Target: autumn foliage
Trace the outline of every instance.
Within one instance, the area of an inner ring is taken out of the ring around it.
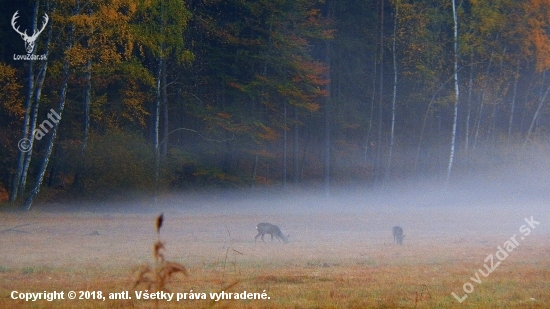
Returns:
[[[5,146],[0,151],[0,188],[5,192],[20,186],[18,200],[25,199],[42,165],[47,167],[41,187],[95,196],[128,190],[164,192],[168,190],[215,186],[244,186],[286,184],[286,179],[317,185],[327,172],[339,182],[378,181],[383,173],[395,179],[423,173],[440,173],[446,157],[440,146],[449,143],[453,96],[452,12],[450,3],[425,1],[224,0],[206,0],[95,0],[73,1],[40,0],[20,3],[0,15],[7,24],[15,11],[19,9],[18,25],[32,33],[32,27],[46,12],[50,18],[47,27],[39,37],[35,54],[47,54],[47,61],[13,61],[13,53],[25,53],[20,36],[9,28],[0,33],[4,43],[0,65],[0,142]],[[492,156],[504,142],[508,145],[548,133],[548,108],[542,99],[548,83],[546,72],[550,66],[550,1],[470,1],[462,2],[458,9],[458,70],[461,92],[458,108],[457,165],[468,166]],[[25,156],[17,149],[18,140],[30,137],[29,128],[40,126],[50,109],[65,108],[54,141],[50,142],[51,135],[33,142],[32,150]],[[396,144],[391,171],[385,172],[391,122],[393,55],[396,60]],[[17,181],[21,171],[27,183]]]

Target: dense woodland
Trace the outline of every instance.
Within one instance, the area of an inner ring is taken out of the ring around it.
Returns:
[[[374,184],[427,174],[446,182],[459,172],[516,159],[516,149],[538,149],[548,144],[550,75],[550,0],[513,1],[349,0],[42,0],[10,2],[2,0],[0,83],[0,192],[4,199],[29,210],[34,199],[67,196],[100,197],[136,190],[158,195],[168,191],[218,187],[312,187],[326,190],[337,184]],[[40,32],[32,55],[46,55],[46,60],[16,60],[17,55],[27,55],[24,41],[16,29],[29,35]],[[51,118],[51,109],[62,118],[52,128],[43,122]],[[17,146],[22,137],[28,140],[23,153]]]

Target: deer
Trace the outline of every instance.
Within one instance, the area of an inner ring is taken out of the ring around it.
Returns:
[[[406,236],[403,233],[403,229],[399,226],[394,226],[393,229],[394,242],[398,244],[398,245],[402,245],[403,238]]]
[[[35,42],[38,37],[43,31],[48,23],[49,19],[48,15],[46,13],[44,14],[42,27],[38,32],[34,31],[32,36],[28,36],[26,32],[27,30],[23,32],[20,31],[18,25],[16,29],[16,19],[20,17],[19,15],[18,17],[18,11],[16,11],[13,16],[11,22],[11,24],[14,30],[19,34],[20,34],[25,43],[25,47],[28,54],[31,54],[33,51],[35,46]]]
[[[261,240],[265,242],[264,237],[265,234],[270,234],[271,236],[271,241],[273,241],[273,237],[275,236],[275,238],[283,240],[284,243],[288,243],[288,240],[286,236],[284,236],[279,227],[275,225],[268,223],[259,223],[256,227],[258,233],[255,237],[255,243],[257,240],[257,238],[261,236]]]

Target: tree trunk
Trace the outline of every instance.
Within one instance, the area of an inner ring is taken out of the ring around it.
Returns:
[[[372,84],[372,89],[370,109],[368,125],[365,144],[364,153],[364,161],[365,163],[369,161],[369,149],[371,145],[371,139],[370,141],[372,129],[372,122],[374,115],[374,106],[376,95],[376,84],[377,68],[377,64],[376,57],[374,61],[374,66]]]
[[[548,87],[541,98],[538,106],[533,116],[533,118],[526,134],[524,145],[524,147],[525,147],[529,140],[530,136],[531,135],[537,119],[542,108],[544,104],[546,97],[550,91],[550,86],[548,86]]]
[[[465,123],[465,131],[464,148],[466,158],[468,156],[469,146],[470,140],[469,142],[470,129],[471,107],[472,96],[473,86],[473,53],[471,56],[470,66],[469,79],[468,89],[467,108],[467,113]]]
[[[39,107],[42,87],[44,82],[47,69],[47,62],[45,61],[42,65],[39,71],[35,88],[32,111],[30,132],[34,132],[36,128],[37,118]],[[32,151],[34,144],[34,134],[29,135],[30,143],[30,148],[31,150],[26,157],[20,182],[20,186],[19,191],[24,194],[26,187],[26,183],[28,171],[31,162],[32,156]],[[50,39],[48,36],[47,46],[49,46]],[[51,36],[51,31],[49,33]]]
[[[85,158],[84,154],[87,147],[87,143],[89,136],[90,109],[91,93],[91,61],[92,60],[88,59],[86,65],[85,82],[86,80],[85,95],[83,106],[84,110],[83,125],[83,132],[82,143],[80,151],[80,155],[82,160],[78,165],[73,184],[73,187],[81,189],[84,187],[82,175],[83,171],[83,165]]]
[[[383,123],[383,104],[384,70],[383,63],[384,65],[384,0],[380,0],[380,39],[379,43],[380,51],[379,57],[380,57],[379,87],[378,118],[378,137],[377,144],[376,167],[376,179],[380,180],[382,164],[381,152]]]
[[[10,194],[10,203],[14,203],[18,196],[18,190],[20,190],[22,182],[23,174],[26,158],[31,156],[32,153],[33,131],[30,131],[31,104],[34,94],[34,64],[35,60],[31,60],[28,62],[27,73],[27,82],[26,93],[24,102],[25,114],[23,124],[23,131],[22,138],[30,141],[28,146],[29,150],[24,152],[20,150],[19,153],[17,162],[16,171],[13,181],[12,190]],[[35,3],[33,14],[33,25],[32,32],[36,31],[39,4],[38,0]],[[37,50],[36,45],[32,52],[33,57]]]
[[[323,166],[324,194],[327,198],[330,194],[330,150],[331,146],[330,139],[330,119],[331,97],[331,70],[330,66],[331,62],[331,44],[329,40],[325,40],[325,63],[328,67],[326,75],[326,79],[330,82],[326,85],[327,95],[324,101],[324,156],[323,160],[324,162]],[[327,0],[326,3],[327,10],[326,15],[329,19],[332,15],[330,7],[331,3],[332,2]]]
[[[163,129],[163,141],[161,145],[161,156],[164,160],[167,155],[168,144],[169,114],[168,109],[167,90],[167,86],[166,75],[167,77],[166,68],[166,59],[163,59],[162,62],[161,85],[161,101],[163,112],[162,131]]]
[[[474,149],[475,150],[479,136],[480,132],[481,123],[483,115],[483,111],[485,99],[485,97],[487,89],[487,80],[489,77],[489,72],[491,67],[494,54],[492,51],[489,62],[485,76],[485,80],[483,88],[483,90],[480,101],[480,108],[478,117],[476,123],[476,127],[473,144],[472,149]]]
[[[299,139],[298,117],[298,108],[294,106],[294,110],[293,133],[293,184],[296,188],[297,187],[299,180],[299,157],[298,159],[299,146],[298,137]]]
[[[253,169],[252,174],[252,183],[251,187],[254,188],[255,186],[256,179],[257,175],[258,161],[258,154],[255,154],[254,157]]]
[[[69,63],[66,55],[63,64],[62,74],[63,78],[62,85],[60,90],[58,108],[57,106],[58,112],[57,113],[59,117],[58,122],[53,127],[51,133],[50,131],[51,136],[44,158],[38,173],[35,184],[29,195],[25,201],[22,207],[25,211],[29,210],[33,202],[40,190],[54,146],[57,133],[61,120],[64,108],[66,95],[68,86],[69,72]],[[74,29],[74,24],[70,27],[69,34],[69,39],[66,51],[70,50],[72,46]],[[75,8],[75,15],[78,11],[79,3],[77,0]]]
[[[287,103],[285,100],[284,106],[283,117],[284,115],[283,124],[283,154],[282,173],[282,183],[283,189],[287,189]]]
[[[84,114],[83,117],[83,132],[82,143],[80,151],[80,155],[82,160],[78,165],[74,180],[72,186],[81,190],[84,190],[83,177],[83,168],[85,157],[85,153],[89,136],[90,116],[91,94],[91,79],[92,61],[89,57],[86,62],[85,85],[85,95],[83,105]],[[88,50],[92,50],[89,37],[87,43]],[[92,16],[93,10],[90,8],[88,11],[88,16]],[[93,32],[93,28],[90,34],[90,36]]]
[[[89,136],[90,115],[91,93],[91,60],[88,58],[86,66],[86,72],[85,76],[86,82],[85,98],[84,103],[84,108],[83,131],[83,137],[81,151],[83,153],[87,147],[87,143]]]
[[[156,97],[154,111],[154,121],[153,119],[154,127],[154,141],[155,163],[155,169],[154,173],[155,185],[155,193],[154,200],[155,204],[157,203],[158,193],[158,189],[160,162],[160,151],[159,128],[160,116],[161,94],[161,85],[162,63],[162,57],[160,57],[158,63],[157,81],[156,92]]]
[[[396,42],[397,30],[398,12],[399,4],[396,2],[395,9],[394,24],[394,28],[392,48],[392,57],[393,63],[394,79],[392,99],[392,117],[391,122],[390,143],[389,150],[387,167],[385,173],[384,182],[388,182],[391,168],[394,143],[395,135],[395,129],[396,107],[397,81],[398,76],[396,54]]]
[[[508,128],[508,133],[507,138],[509,142],[511,137],[512,131],[514,114],[515,110],[516,99],[517,93],[517,87],[519,76],[520,61],[518,59],[514,80],[513,93],[511,102],[510,113]]]
[[[306,130],[304,140],[305,141],[304,143],[301,161],[300,165],[300,169],[299,176],[300,180],[303,180],[304,175],[304,171],[306,164],[306,156],[309,143],[310,139],[310,130]]]
[[[458,23],[457,10],[455,0],[452,0],[453,11],[454,29],[454,74],[455,96],[454,106],[453,113],[453,119],[451,140],[449,157],[446,180],[446,185],[448,185],[450,179],[453,163],[455,152],[456,131],[457,127],[458,111],[459,93],[458,70]]]

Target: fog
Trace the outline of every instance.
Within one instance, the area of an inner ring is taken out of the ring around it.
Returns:
[[[521,239],[519,248],[506,263],[513,266],[497,272],[504,276],[513,276],[526,270],[534,274],[529,280],[536,283],[535,289],[545,289],[540,280],[546,276],[535,271],[532,267],[545,267],[550,241],[550,213],[547,208],[550,197],[549,165],[540,158],[484,171],[454,173],[452,182],[447,185],[436,177],[425,177],[378,185],[332,186],[329,196],[317,185],[306,188],[266,188],[192,191],[159,194],[157,201],[149,194],[126,194],[124,198],[56,203],[42,203],[25,213],[2,213],[5,245],[0,252],[0,260],[6,269],[31,269],[45,267],[55,274],[67,269],[86,269],[87,274],[96,272],[97,285],[107,290],[115,276],[105,275],[109,272],[122,272],[113,290],[128,289],[132,268],[152,262],[151,244],[161,239],[166,247],[165,255],[168,260],[184,264],[193,275],[172,285],[177,290],[193,289],[203,291],[217,290],[219,280],[242,280],[239,289],[268,289],[274,298],[285,298],[287,286],[316,290],[318,277],[340,289],[340,277],[351,280],[360,290],[391,289],[377,282],[387,280],[400,287],[428,285],[431,291],[443,287],[435,297],[449,297],[451,291],[460,291],[461,287],[496,249],[513,236]],[[265,243],[256,238],[256,225],[261,222],[276,223],[290,242],[285,243],[265,237]],[[397,225],[403,228],[405,237],[401,246],[394,243],[392,228]],[[155,233],[154,220],[160,213],[164,213],[164,224],[160,234]],[[484,284],[501,285],[496,276],[483,280]],[[271,289],[275,283],[260,281],[261,277],[273,279],[282,290]],[[534,224],[529,234],[521,233],[521,227]],[[302,284],[301,278],[312,278],[314,283]],[[449,284],[449,273],[460,273]],[[291,294],[292,301],[303,296]],[[368,289],[362,279],[367,276]],[[59,284],[68,289],[68,282]]]
[[[466,233],[474,225],[478,229],[497,234],[506,234],[513,229],[517,229],[525,217],[533,216],[541,223],[539,231],[547,233],[550,225],[550,212],[547,207],[550,196],[550,167],[544,155],[534,155],[515,164],[494,165],[490,169],[460,172],[455,172],[450,183],[446,185],[440,177],[421,177],[375,185],[364,184],[344,185],[333,184],[328,195],[318,186],[296,188],[291,185],[285,190],[279,187],[266,187],[231,189],[208,189],[160,194],[156,201],[151,194],[125,194],[123,199],[104,200],[100,202],[78,201],[60,204],[44,204],[38,207],[39,211],[52,212],[66,212],[75,211],[95,213],[148,214],[152,217],[164,212],[168,223],[171,216],[192,218],[198,216],[218,216],[220,223],[224,222],[224,216],[257,218],[262,221],[276,223],[292,234],[300,233],[299,221],[307,222],[312,217],[329,219],[336,214],[357,217],[358,228],[381,230],[380,233],[388,233],[392,225],[402,225],[405,229],[416,226],[420,234],[423,226],[432,233],[439,230],[447,235]],[[323,230],[347,228],[329,220],[324,223]],[[285,226],[285,219],[292,215],[297,221],[294,226]],[[258,222],[249,222],[252,227]],[[289,228],[299,229],[292,232]]]

